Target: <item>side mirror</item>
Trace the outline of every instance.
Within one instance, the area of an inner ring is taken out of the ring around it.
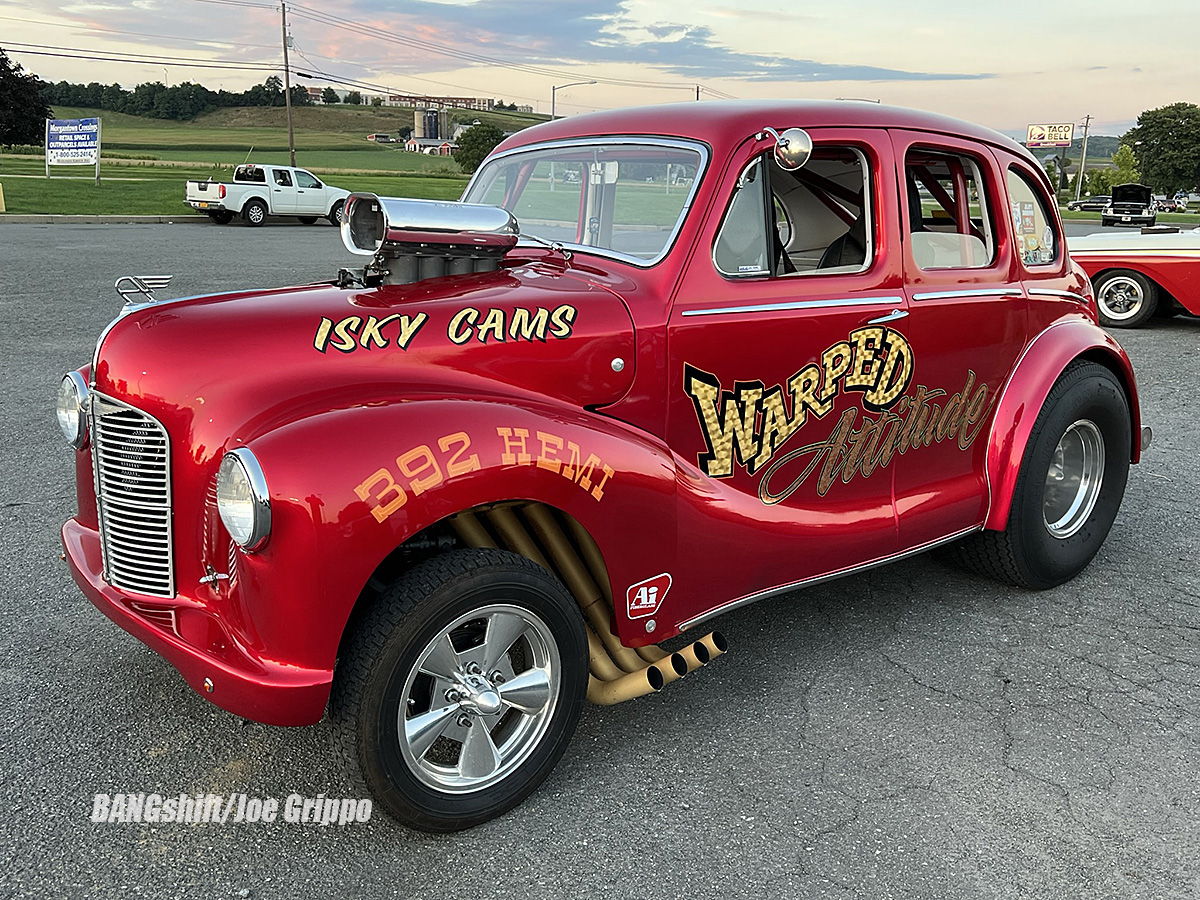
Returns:
[[[766,127],[755,136],[759,141],[769,135],[775,138],[774,158],[777,165],[786,171],[794,171],[803,167],[811,156],[813,148],[812,138],[801,128],[788,128],[781,133],[770,127]]]

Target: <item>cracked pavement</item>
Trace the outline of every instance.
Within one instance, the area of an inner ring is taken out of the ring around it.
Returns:
[[[58,527],[74,510],[72,457],[54,422],[53,399],[61,374],[83,362],[119,304],[110,286],[122,274],[177,272],[168,296],[330,278],[339,266],[356,265],[329,226],[0,226],[4,370],[0,536],[4,539],[0,735],[7,776],[0,785],[0,897],[311,897],[359,893],[371,897],[854,898],[1200,898],[1200,583],[1196,555],[1200,493],[1193,461],[1200,442],[1200,319],[1154,320],[1147,329],[1116,334],[1133,359],[1155,443],[1131,474],[1122,510],[1099,557],[1078,579],[1054,590],[1034,594],[963,574],[930,554],[729,613],[717,623],[732,645],[729,654],[658,695],[612,708],[587,707],[568,753],[540,791],[509,815],[466,834],[434,837],[406,831],[378,813],[369,824],[320,829],[295,825],[96,825],[87,820],[95,792],[244,792],[252,796],[343,795],[348,789],[333,764],[326,725],[287,730],[242,722],[192,694],[170,666],[87,604],[58,559]]]

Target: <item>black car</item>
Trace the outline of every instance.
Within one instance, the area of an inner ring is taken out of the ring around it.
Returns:
[[[1067,205],[1068,210],[1079,211],[1103,211],[1108,205],[1111,200],[1111,195],[1093,195],[1076,200],[1070,201]]]
[[[1102,226],[1117,225],[1128,225],[1151,226],[1157,221],[1151,187],[1136,183],[1128,183],[1114,186],[1111,202],[1102,210]]]

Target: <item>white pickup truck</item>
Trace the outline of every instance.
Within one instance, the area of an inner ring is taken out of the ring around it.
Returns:
[[[227,224],[238,214],[251,226],[260,226],[268,216],[296,216],[303,222],[310,224],[325,216],[334,225],[339,225],[342,208],[350,192],[326,184],[306,170],[284,166],[245,164],[235,168],[233,182],[187,181],[185,202],[196,210],[203,212],[219,224]]]

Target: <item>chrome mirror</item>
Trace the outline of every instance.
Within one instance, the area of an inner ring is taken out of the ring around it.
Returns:
[[[812,155],[813,145],[811,137],[801,128],[788,128],[781,133],[770,127],[765,127],[755,136],[758,141],[769,135],[775,138],[774,157],[776,164],[786,171],[794,171],[803,167]]]

